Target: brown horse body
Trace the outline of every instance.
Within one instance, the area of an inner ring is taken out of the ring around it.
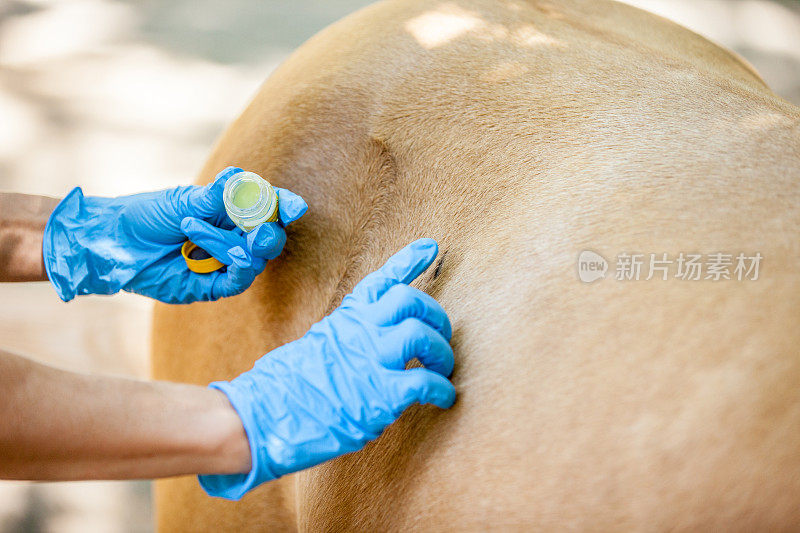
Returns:
[[[415,284],[441,301],[454,324],[456,406],[448,412],[416,405],[365,450],[263,486],[237,504],[207,498],[192,477],[158,483],[158,521],[165,530],[339,530],[630,529],[796,527],[800,522],[800,330],[800,240],[800,110],[776,97],[741,59],[686,30],[642,11],[604,0],[454,0],[450,1],[390,0],[365,9],[313,37],[270,77],[249,107],[224,135],[200,176],[203,183],[228,164],[242,166],[302,195],[311,206],[306,216],[289,230],[287,248],[245,294],[218,303],[158,308],[155,321],[154,377],[204,384],[246,371],[260,355],[296,338],[337,305],[354,283],[415,237],[434,237],[445,255],[437,276],[429,271]],[[584,285],[575,273],[578,253],[589,248],[611,258],[620,253],[762,253],[759,281],[604,280]]]

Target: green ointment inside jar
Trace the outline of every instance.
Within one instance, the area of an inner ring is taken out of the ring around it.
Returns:
[[[232,201],[235,206],[241,209],[246,209],[250,208],[258,202],[260,195],[260,189],[257,183],[247,181],[238,186],[235,190]]]
[[[226,183],[223,195],[223,201],[228,215],[237,226],[246,232],[265,222],[275,222],[278,218],[278,198],[275,190],[269,183],[257,174],[252,172],[242,171],[230,177]]]

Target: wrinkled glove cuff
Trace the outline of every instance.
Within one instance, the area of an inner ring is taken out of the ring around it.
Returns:
[[[97,294],[114,294],[120,290],[131,274],[114,270],[117,266],[114,256],[118,254],[118,246],[113,243],[113,224],[117,219],[120,206],[115,206],[113,199],[85,197],[80,187],[75,187],[55,208],[46,225],[43,238],[43,259],[47,275],[58,295],[65,302],[73,299],[76,295]]]
[[[66,302],[72,300],[78,293],[87,294],[86,289],[82,283],[89,275],[85,253],[78,245],[79,239],[71,227],[74,227],[76,214],[80,212],[84,201],[83,193],[81,187],[74,187],[59,203],[51,214],[46,225],[43,238],[43,260],[47,276],[59,297]]]
[[[202,475],[198,476],[199,483],[205,492],[211,496],[238,501],[249,491],[261,484],[279,478],[269,467],[268,460],[259,458],[260,450],[256,436],[256,428],[252,426],[255,422],[245,409],[248,404],[247,398],[239,398],[236,387],[225,381],[211,383],[209,387],[224,392],[241,419],[247,436],[251,454],[251,463],[252,467],[249,473],[243,474],[219,475]]]
[[[110,295],[119,291],[136,276],[140,268],[132,258],[147,254],[150,250],[126,249],[123,244],[126,240],[123,235],[124,230],[118,222],[126,204],[121,199],[94,197],[84,197],[82,190],[77,186],[56,206],[45,227],[43,242],[43,259],[47,275],[60,298],[68,302],[77,295],[97,294]],[[150,252],[149,262],[158,259],[158,255]]]
[[[72,271],[76,269],[69,268],[73,262],[63,250],[70,250],[70,234],[66,229],[61,218],[63,213],[76,211],[83,198],[81,187],[76,187],[64,198],[59,203],[51,214],[45,227],[43,239],[43,260],[47,276],[60,298],[66,302],[71,300],[75,297],[77,290],[71,280],[86,274]]]

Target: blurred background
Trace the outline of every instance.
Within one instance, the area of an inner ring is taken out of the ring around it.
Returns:
[[[357,0],[0,0],[0,189],[61,197],[77,184],[89,195],[119,195],[190,183],[202,165],[216,137],[241,110],[264,79],[295,48],[324,26],[371,2]],[[104,372],[147,377],[151,303],[133,295],[79,298],[66,307],[46,284],[0,284],[0,348],[78,371]],[[800,105],[800,2],[791,0],[629,0],[633,4],[672,19],[742,54],[754,65],[777,93]],[[152,530],[149,482],[42,483],[0,482],[0,532],[33,531],[148,531]]]

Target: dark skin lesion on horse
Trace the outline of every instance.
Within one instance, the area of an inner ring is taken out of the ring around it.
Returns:
[[[438,259],[433,273],[433,280],[436,280],[440,276],[442,269],[444,261],[448,252],[449,251],[444,251]]]

